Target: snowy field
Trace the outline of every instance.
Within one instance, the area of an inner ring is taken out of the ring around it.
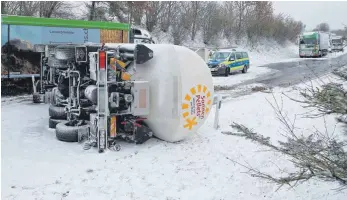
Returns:
[[[280,175],[280,169],[287,171],[293,170],[293,166],[280,155],[242,138],[221,134],[221,131],[229,131],[231,122],[242,123],[260,133],[271,137],[273,142],[284,139],[280,134],[281,126],[274,114],[269,102],[274,103],[273,94],[257,92],[226,101],[222,105],[219,131],[213,129],[214,109],[206,122],[197,133],[187,140],[174,144],[152,139],[141,145],[121,143],[122,149],[119,153],[110,151],[99,155],[95,149],[84,151],[81,145],[76,143],[67,143],[56,140],[54,130],[48,129],[48,105],[43,104],[35,105],[24,99],[17,101],[2,102],[2,199],[21,199],[25,200],[38,199],[69,199],[73,200],[86,199],[190,199],[212,200],[216,199],[251,200],[267,199],[271,200],[300,200],[304,199],[329,200],[338,200],[345,199],[347,192],[334,190],[338,185],[311,180],[293,189],[285,187],[276,192],[277,186],[243,173],[247,170],[228,159],[248,164],[262,171]],[[297,97],[299,93],[291,88],[274,88],[273,93],[276,99],[283,97],[283,107],[291,119],[297,114],[305,112],[301,105],[282,96],[281,92],[285,92],[292,97]],[[310,134],[310,129],[314,126],[319,130],[325,130],[324,119],[305,119],[298,117],[295,124],[301,128],[303,134]],[[334,117],[330,116],[325,119],[329,132],[333,129],[336,123]],[[341,128],[338,124],[334,133],[341,133]]]

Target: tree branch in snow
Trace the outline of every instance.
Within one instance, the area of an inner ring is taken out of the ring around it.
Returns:
[[[281,177],[276,177],[267,173],[263,173],[258,170],[240,163],[233,161],[248,169],[250,174],[255,177],[266,179],[276,183],[282,186],[286,184],[294,187],[297,184],[312,178],[316,178],[324,181],[337,182],[341,184],[343,189],[347,189],[347,161],[346,142],[338,141],[333,134],[329,134],[327,128],[324,134],[316,129],[315,132],[307,137],[297,134],[297,129],[295,126],[295,120],[290,120],[283,110],[281,106],[275,98],[275,103],[270,105],[274,108],[277,118],[285,129],[283,134],[286,139],[286,142],[278,141],[279,145],[275,145],[270,142],[270,138],[257,133],[243,125],[234,122],[231,126],[237,132],[222,132],[223,134],[243,137],[257,143],[270,148],[276,152],[283,154],[289,157],[289,161],[292,162],[297,169],[298,170]]]
[[[342,84],[331,82],[325,84],[322,80],[320,81],[324,84],[320,87],[314,87],[312,83],[304,89],[298,89],[300,94],[303,98],[303,100],[296,99],[288,96],[289,95],[283,94],[290,99],[296,102],[302,103],[304,108],[312,108],[319,112],[310,112],[305,114],[306,117],[311,118],[320,117],[331,114],[335,114],[339,115],[338,120],[339,122],[346,123],[347,113],[347,92],[346,88]],[[342,69],[336,70],[332,72],[343,80],[347,80],[347,67]]]

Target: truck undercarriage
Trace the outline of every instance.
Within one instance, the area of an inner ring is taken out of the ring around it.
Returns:
[[[109,46],[102,44],[62,44],[60,45],[37,45],[36,48],[41,54],[42,67],[40,80],[35,83],[38,89],[33,96],[35,102],[40,102],[44,96],[46,100],[51,103],[49,110],[50,117],[49,122],[49,128],[56,128],[56,136],[58,140],[69,142],[85,142],[84,149],[95,147],[101,152],[108,148],[119,150],[120,146],[116,144],[116,140],[120,139],[138,144],[142,143],[149,139],[153,134],[145,122],[143,116],[149,115],[149,85],[147,81],[141,81],[131,80],[131,76],[136,72],[136,67],[140,66],[144,63],[153,58],[153,51],[144,45],[140,44],[113,44]]]

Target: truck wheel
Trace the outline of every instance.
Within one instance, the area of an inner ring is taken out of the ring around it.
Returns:
[[[55,129],[57,124],[59,123],[66,122],[67,122],[67,120],[57,119],[53,119],[51,116],[49,119],[49,128]]]
[[[249,66],[245,65],[242,71],[242,73],[246,73],[248,69],[248,67]]]
[[[226,68],[225,71],[225,72],[224,76],[227,77],[228,77],[230,72],[230,68]]]
[[[87,131],[90,127],[90,125],[89,124],[85,122],[83,125],[79,126],[73,126],[69,123],[71,122],[63,122],[56,125],[56,136],[58,140],[66,142],[78,142],[79,134],[79,132],[83,133],[85,131],[86,134],[87,132]]]
[[[65,111],[65,107],[60,107],[52,105],[50,105],[49,110],[49,116],[55,119],[67,119],[67,113]]]

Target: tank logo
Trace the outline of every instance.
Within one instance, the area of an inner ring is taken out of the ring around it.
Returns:
[[[184,123],[183,127],[188,129],[190,130],[200,122],[198,121],[205,119],[205,118],[210,110],[210,107],[212,103],[211,96],[211,94],[207,87],[200,84],[196,86],[191,88],[189,92],[184,96],[184,101],[182,104],[182,115],[184,119]]]

